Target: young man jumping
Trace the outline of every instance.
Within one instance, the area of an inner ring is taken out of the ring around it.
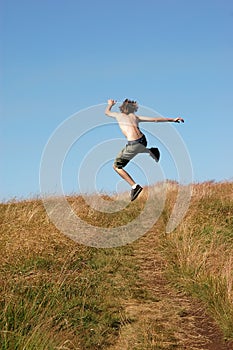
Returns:
[[[145,135],[140,131],[139,126],[139,122],[184,122],[183,118],[155,118],[144,116],[139,116],[134,113],[138,110],[137,102],[126,99],[119,108],[121,112],[111,112],[112,107],[116,104],[116,101],[112,99],[108,99],[108,104],[105,111],[105,114],[110,117],[116,118],[120,128],[126,138],[128,142],[124,148],[120,152],[115,159],[113,167],[116,172],[126,181],[127,181],[132,188],[131,193],[131,201],[135,200],[143,188],[133,180],[133,178],[123,169],[128,163],[132,159],[139,153],[147,153],[157,162],[159,161],[160,155],[158,148],[146,148],[147,142]]]

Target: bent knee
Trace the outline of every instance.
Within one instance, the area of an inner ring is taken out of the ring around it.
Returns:
[[[123,168],[128,164],[129,160],[125,159],[116,159],[113,165],[114,170],[116,170],[116,171]]]
[[[114,163],[113,165],[113,169],[116,171],[120,170],[121,168],[122,170],[122,167]]]

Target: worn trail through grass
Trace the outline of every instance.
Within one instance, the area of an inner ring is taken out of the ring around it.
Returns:
[[[135,245],[135,254],[134,258],[139,269],[140,281],[138,286],[142,292],[141,299],[129,300],[125,303],[125,307],[127,318],[134,321],[124,325],[121,330],[119,340],[110,350],[118,350],[122,349],[126,350],[161,349],[168,350],[172,349],[207,350],[232,350],[232,344],[225,342],[223,334],[215,322],[207,313],[203,304],[187,295],[183,292],[179,292],[172,287],[165,275],[166,267],[166,263],[156,247],[160,243],[158,237],[159,233],[154,230],[152,230]]]
[[[165,234],[165,227],[175,201],[177,190],[176,184],[170,184],[164,211],[151,230],[131,244],[116,248],[98,249],[78,244],[64,235],[51,223],[40,200],[16,201],[0,204],[0,350],[7,350],[204,350],[233,350],[233,328],[233,184],[228,182],[219,184],[207,183],[195,185],[190,207],[181,225],[173,233]],[[99,227],[115,227],[135,218],[139,215],[144,205],[143,196],[119,213],[107,214],[92,210],[80,196],[69,198],[70,205],[82,219],[94,225],[98,223]]]

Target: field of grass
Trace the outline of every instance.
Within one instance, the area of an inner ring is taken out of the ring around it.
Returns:
[[[167,273],[169,278],[178,288],[182,288],[204,302],[210,312],[222,329],[226,338],[233,338],[233,183],[214,183],[210,182],[201,184],[195,185],[193,189],[193,196],[190,208],[185,218],[176,231],[169,236],[166,240],[161,240],[162,250],[169,263]]]
[[[13,201],[0,204],[1,229],[0,242],[0,342],[2,350],[43,350],[68,349],[72,350],[105,349],[117,349],[117,344],[127,328],[139,334],[134,346],[122,348],[120,344],[118,350],[171,349],[178,348],[179,341],[176,330],[167,327],[168,320],[158,320],[149,317],[139,324],[140,313],[128,313],[129,305],[136,305],[140,311],[144,303],[159,303],[143,276],[146,261],[151,255],[146,253],[153,250],[162,260],[155,266],[160,266],[170,286],[176,290],[201,301],[208,312],[218,324],[226,339],[233,340],[233,182],[194,184],[193,194],[189,209],[184,219],[174,232],[166,235],[165,228],[177,194],[177,184],[169,184],[165,208],[159,220],[145,237],[147,243],[143,245],[144,255],[141,255],[143,237],[132,244],[117,248],[100,249],[83,246],[76,243],[60,233],[50,221],[40,200]],[[69,198],[71,204],[87,222],[114,228],[118,221],[122,224],[138,215],[143,208],[146,197],[142,196],[117,215],[113,214],[93,212],[85,203],[80,196]],[[168,310],[169,306],[165,295],[161,308]],[[181,317],[183,311],[177,310]]]

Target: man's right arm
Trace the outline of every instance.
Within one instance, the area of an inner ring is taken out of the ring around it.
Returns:
[[[174,122],[178,123],[180,122],[184,122],[184,119],[180,117],[174,118],[166,118],[162,117],[156,118],[144,116],[137,116],[139,122]]]
[[[108,104],[105,110],[105,114],[110,117],[115,117],[119,114],[116,112],[112,112],[111,109],[113,106],[114,104],[115,106],[116,102],[117,101],[110,99],[108,100]]]

